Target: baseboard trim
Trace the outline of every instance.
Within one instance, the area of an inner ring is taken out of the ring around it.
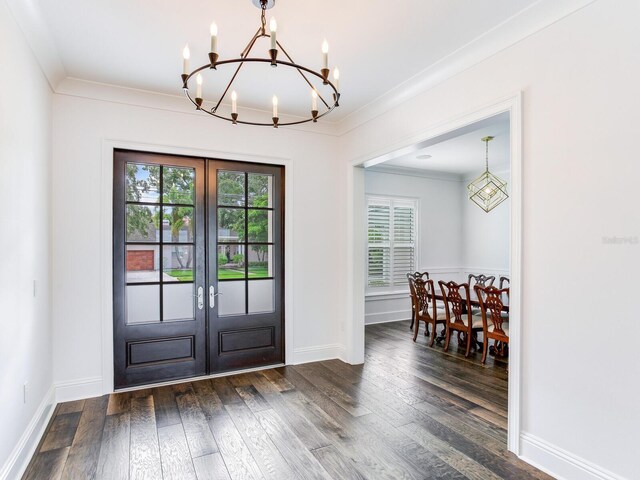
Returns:
[[[393,323],[403,321],[410,321],[411,312],[409,311],[407,315],[402,316],[402,318],[385,318],[377,320],[368,320],[366,315],[365,318],[365,327],[371,325],[389,323]],[[379,314],[380,317],[384,314]],[[375,314],[370,316],[376,316]],[[389,312],[392,313],[394,312]]]
[[[0,480],[11,480],[21,478],[25,471],[45,431],[55,409],[55,391],[53,385],[46,394],[20,439],[9,457],[0,471]]]
[[[521,442],[520,458],[539,469],[559,480],[625,480],[624,478],[569,452],[549,443],[546,441],[523,431],[520,436]]]
[[[57,403],[66,402],[101,396],[103,393],[102,377],[93,377],[72,381],[55,383],[55,399]]]
[[[333,359],[341,358],[343,354],[343,346],[339,344],[330,344],[318,346],[294,349],[294,358],[292,363],[295,365],[300,364],[315,362]]]

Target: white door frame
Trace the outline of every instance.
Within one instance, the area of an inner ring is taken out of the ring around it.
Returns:
[[[508,449],[516,455],[520,454],[521,392],[521,378],[522,272],[522,171],[523,164],[522,151],[522,92],[517,92],[465,114],[433,126],[419,133],[392,143],[377,151],[352,160],[347,166],[347,223],[350,227],[347,233],[347,285],[351,286],[347,294],[347,321],[345,331],[345,360],[353,364],[364,363],[364,309],[366,270],[365,266],[366,250],[362,236],[365,231],[364,182],[364,164],[371,165],[384,161],[386,155],[405,149],[410,152],[420,143],[505,112],[510,113],[510,138],[511,168],[510,175],[511,203],[510,230],[510,347],[508,393]]]
[[[294,361],[293,277],[293,184],[294,172],[292,160],[287,158],[260,156],[239,153],[150,144],[128,141],[103,139],[102,144],[101,171],[101,208],[100,212],[101,224],[100,264],[101,268],[101,300],[102,394],[112,393],[114,389],[113,318],[113,266],[113,173],[115,149],[127,149],[155,153],[180,155],[201,158],[213,158],[223,160],[278,165],[285,167],[285,232],[284,236],[285,246],[284,258],[285,266],[285,286],[284,325],[285,361],[288,365]],[[233,374],[233,372],[210,375],[204,378]],[[165,382],[169,384],[177,382]]]

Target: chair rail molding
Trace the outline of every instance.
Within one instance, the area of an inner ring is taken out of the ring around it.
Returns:
[[[364,363],[365,294],[366,276],[364,265],[366,245],[362,237],[365,231],[363,223],[365,205],[364,198],[364,165],[373,166],[379,163],[381,159],[396,151],[412,151],[417,144],[421,144],[505,112],[510,113],[511,201],[510,224],[510,262],[509,271],[511,279],[510,314],[510,338],[511,350],[509,374],[508,413],[508,449],[516,455],[520,455],[521,385],[521,304],[522,216],[522,92],[518,91],[462,115],[449,119],[400,139],[391,139],[387,145],[373,152],[359,156],[346,163],[347,199],[346,221],[348,226],[346,250],[347,254],[346,275],[348,286],[345,337],[345,358],[351,363]]]

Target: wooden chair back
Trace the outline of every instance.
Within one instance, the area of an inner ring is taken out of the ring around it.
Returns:
[[[488,286],[492,286],[495,281],[495,276],[489,276],[482,274],[475,275],[471,273],[468,277],[468,283],[471,289],[478,285],[485,287]]]
[[[453,281],[446,282],[439,281],[441,291],[445,306],[445,310],[448,324],[454,324],[458,326],[466,328],[463,318],[466,316],[467,326],[471,325],[471,316],[470,289],[468,283],[458,284]]]
[[[423,280],[422,278],[418,278],[413,281],[419,307],[418,312],[424,312],[422,313],[432,315],[429,311],[429,306],[435,306],[435,293],[433,280]]]
[[[473,288],[475,288],[480,306],[483,322],[483,329],[486,334],[490,325],[493,325],[493,331],[488,335],[492,338],[503,336],[508,340],[508,336],[503,329],[503,323],[508,321],[508,317],[504,317],[502,314],[504,304],[503,299],[503,295],[509,296],[509,288],[500,289],[492,286],[484,287],[477,285]]]
[[[509,277],[503,276],[502,275],[499,279],[499,288],[502,289],[510,286],[510,281]]]

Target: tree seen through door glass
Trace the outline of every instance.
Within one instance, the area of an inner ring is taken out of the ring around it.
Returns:
[[[249,173],[248,176],[248,205],[255,207],[263,207],[272,208],[273,177],[272,175]]]
[[[158,203],[159,197],[159,183],[160,167],[156,165],[139,164],[131,163],[126,163],[126,201],[135,202],[139,202]]]
[[[217,199],[218,205],[229,206],[245,206],[245,174],[242,172],[218,171],[218,186]]]
[[[163,282],[193,282],[194,276],[194,251],[193,246],[177,245],[163,245]]]
[[[194,211],[194,207],[169,207],[165,206],[163,209],[163,242],[168,243],[192,243],[194,239],[194,225],[193,221]]]
[[[126,206],[126,240],[129,242],[158,242],[160,234],[159,230],[160,214],[160,208],[155,206],[130,204]]]
[[[192,205],[194,202],[194,193],[195,171],[191,168],[167,167],[163,167],[163,202],[173,204],[183,204]]]

